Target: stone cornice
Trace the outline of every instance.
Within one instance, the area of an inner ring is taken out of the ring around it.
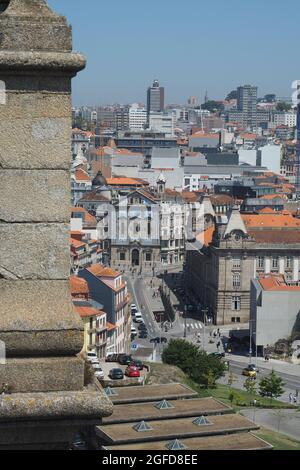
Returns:
[[[12,51],[1,50],[0,53],[0,72],[5,71],[14,72],[18,71],[31,72],[37,71],[58,72],[60,71],[69,74],[75,74],[85,68],[86,60],[84,56],[80,53],[60,52],[44,52]]]

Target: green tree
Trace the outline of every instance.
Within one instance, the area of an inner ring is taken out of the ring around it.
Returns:
[[[278,376],[274,370],[268,376],[264,377],[260,380],[259,387],[259,392],[261,396],[266,397],[270,397],[271,402],[273,398],[277,398],[282,395],[284,391],[283,387],[284,383],[282,379]]]
[[[256,394],[257,388],[256,389],[256,384],[255,380],[254,380],[250,377],[249,377],[245,380],[244,385],[244,387],[248,393],[252,396]]]
[[[235,99],[237,99],[238,95],[238,94],[237,90],[233,90],[227,95],[226,100],[229,101]]]
[[[211,112],[222,111],[224,110],[224,106],[222,103],[211,100],[209,100],[201,106],[203,110],[207,110]]]
[[[288,103],[281,101],[277,103],[276,108],[277,111],[289,111],[291,109],[291,105]]]
[[[201,385],[208,387],[215,385],[215,382],[224,375],[225,369],[225,364],[218,357],[207,355],[204,351],[199,351],[198,347],[185,340],[179,339],[175,339],[170,341],[169,345],[165,349],[162,355],[162,359],[164,363],[177,366],[195,382]]]

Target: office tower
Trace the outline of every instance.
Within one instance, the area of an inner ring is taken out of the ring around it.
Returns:
[[[165,91],[164,87],[160,87],[158,80],[154,80],[152,87],[149,87],[147,93],[147,111],[148,117],[151,112],[162,112],[164,109],[164,95]]]
[[[237,110],[243,113],[243,123],[244,127],[257,127],[257,92],[258,88],[256,86],[247,85],[238,87],[237,92]]]

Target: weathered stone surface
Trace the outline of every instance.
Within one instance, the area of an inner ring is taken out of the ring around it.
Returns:
[[[78,391],[83,390],[84,384],[83,378],[84,362],[78,358],[74,357],[60,357],[56,358],[28,358],[6,359],[6,365],[0,365],[0,383],[7,383],[13,393],[72,391]]]
[[[71,118],[41,118],[39,119],[24,119],[0,120],[0,133],[1,137],[0,160],[0,168],[10,169],[69,169],[71,160],[71,144],[70,140]]]
[[[70,181],[70,175],[68,171],[28,170],[0,170],[0,201],[7,200],[6,204],[0,206],[0,221],[9,222],[68,222],[70,218],[70,193],[69,189]]]
[[[49,355],[76,354],[82,350],[83,342],[83,324],[81,318],[74,310],[70,295],[69,281],[9,281],[0,279],[1,300],[0,305],[0,340],[5,342],[7,355],[14,357],[22,355],[38,355],[45,356]]]
[[[18,394],[6,395],[0,399],[0,421],[10,421],[18,419],[26,420],[47,419],[51,419],[59,417],[63,419],[74,417],[79,420],[83,418],[92,418],[100,412],[99,417],[106,417],[110,416],[113,410],[113,406],[111,401],[106,396],[103,392],[85,390],[81,392],[68,392],[46,393],[31,393],[26,395]]]
[[[68,171],[30,170],[0,170],[0,202],[6,199],[7,203],[0,206],[0,220],[6,222],[64,222],[68,223],[70,219],[70,193],[69,189],[70,181],[70,175]]]
[[[69,239],[69,225],[65,224],[0,224],[0,238],[1,242],[0,265],[0,276],[10,280],[25,279],[68,279],[70,270]]]
[[[25,50],[58,50],[71,51],[72,47],[71,38],[71,28],[68,26],[65,18],[54,13],[44,0],[10,0],[9,7],[0,15],[0,25],[2,33],[0,45],[2,49]],[[32,22],[33,17],[37,20]]]
[[[19,83],[15,83],[11,80],[3,77],[6,85],[6,106],[0,106],[0,119],[3,120],[31,118],[69,118],[70,114],[70,94],[51,94],[42,91],[32,92],[24,92],[12,90],[9,90],[9,87],[15,87],[22,85]],[[41,81],[39,81],[39,86],[41,86]],[[49,83],[48,87],[52,85]]]

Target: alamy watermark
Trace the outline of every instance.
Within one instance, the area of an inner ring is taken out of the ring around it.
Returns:
[[[6,89],[6,85],[4,81],[2,80],[0,80],[0,105],[6,105],[7,96]]]
[[[0,341],[0,366],[6,364],[6,347],[4,342],[2,341]]]

